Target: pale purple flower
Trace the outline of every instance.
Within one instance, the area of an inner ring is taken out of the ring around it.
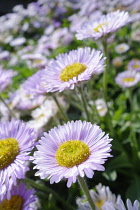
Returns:
[[[10,94],[9,103],[10,101],[10,107],[13,109],[15,106],[17,109],[24,110],[30,110],[35,108],[42,104],[46,98],[44,95],[39,95],[31,94],[26,91],[25,90],[22,85],[21,85],[19,89],[18,89],[14,92]]]
[[[41,78],[42,76],[43,70],[41,70],[37,72],[27,79],[23,84],[23,89],[28,93],[29,93],[33,94],[38,95],[46,93],[46,91],[43,86],[41,82]]]
[[[17,74],[17,72],[14,72],[14,71],[10,69],[11,70],[5,70],[0,68],[0,92],[2,92],[12,81],[12,77],[16,76]]]
[[[108,13],[107,15],[102,15],[98,20],[94,21],[86,22],[82,25],[80,29],[77,30],[76,38],[79,40],[82,40],[86,38],[94,38],[95,40],[99,38],[115,31],[125,25],[129,23],[130,19],[129,18],[128,12],[118,10],[118,11]]]
[[[138,71],[139,73],[140,69],[140,60],[136,59],[132,59],[131,62],[130,60],[127,66],[129,70],[131,70]]]
[[[125,43],[121,43],[121,44],[115,46],[115,51],[119,54],[120,54],[124,53],[128,51],[130,47],[129,45]]]
[[[27,189],[24,183],[21,183],[17,186],[13,186],[11,190],[9,199],[7,201],[7,197],[9,196],[5,195],[4,197],[0,202],[0,210],[2,205],[3,208],[1,209],[3,209],[9,206],[8,204],[10,204],[10,206],[15,206],[18,202],[19,207],[23,210],[37,210],[37,204],[36,206],[37,198],[35,194],[34,196],[35,190],[33,189]],[[19,196],[15,199],[11,200],[13,196]],[[14,200],[15,202],[15,203],[13,202]]]
[[[107,201],[111,202],[113,206],[116,206],[117,205],[117,201],[120,199],[120,195],[116,197],[116,195],[112,193],[109,187],[107,186],[105,186],[100,183],[96,186],[95,185],[95,190],[92,190],[91,188],[90,193],[91,197],[95,205],[96,210],[98,210],[102,209],[102,207],[106,201]],[[85,194],[82,198],[78,198],[76,201],[76,202],[78,205],[78,210],[86,210],[91,209],[89,203],[86,199]],[[107,210],[112,210],[111,208]]]
[[[115,81],[118,85],[124,88],[131,87],[137,84],[140,80],[140,74],[134,71],[129,70],[125,70],[127,71],[124,71],[120,73],[116,76]]]
[[[14,39],[10,42],[11,47],[12,46],[13,47],[23,45],[26,41],[27,40],[23,37],[18,37]]]
[[[73,50],[68,53],[63,54],[59,54],[56,58],[56,60],[52,60],[46,68],[42,77],[42,84],[46,90],[48,92],[52,92],[57,91],[61,92],[66,89],[74,89],[74,88],[77,83],[85,81],[90,79],[93,74],[103,70],[104,68],[104,59],[106,59],[101,57],[103,56],[101,52],[94,49],[91,49],[88,47],[84,48],[78,48],[77,50]]]
[[[0,198],[3,199],[3,197],[7,192],[11,190],[12,186],[17,184],[17,179],[23,179],[25,175],[25,172],[29,170],[29,167],[25,165],[25,162],[30,159],[29,154],[32,149],[33,149],[34,145],[34,133],[33,129],[28,126],[28,124],[21,122],[23,121],[18,120],[14,120],[10,122],[8,122],[0,123],[0,152],[1,156],[0,161]]]
[[[116,206],[110,201],[106,201],[102,207],[102,210],[138,210],[139,208],[139,204],[137,200],[136,199],[132,205],[132,203],[128,198],[126,202],[127,206],[127,209],[125,206],[121,198],[120,197],[117,201],[117,205]]]
[[[33,168],[40,170],[34,175],[42,177],[40,179],[50,178],[50,183],[57,183],[64,178],[68,179],[67,187],[70,187],[72,183],[75,183],[78,176],[84,177],[85,175],[89,178],[92,178],[95,170],[102,171],[106,169],[101,165],[104,164],[108,157],[111,157],[110,153],[111,149],[110,150],[111,145],[110,143],[112,139],[101,130],[99,126],[93,125],[89,122],[83,121],[72,121],[65,124],[61,126],[56,127],[52,129],[47,133],[44,133],[44,137],[42,137],[37,146],[37,150],[34,154],[34,160],[33,162],[37,165]]]

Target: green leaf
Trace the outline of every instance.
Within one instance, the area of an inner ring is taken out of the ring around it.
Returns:
[[[103,176],[109,181],[115,181],[117,177],[117,175],[116,171],[107,171],[103,173]]]
[[[108,165],[108,170],[112,171],[113,170],[117,169],[118,168],[122,168],[127,167],[131,168],[132,166],[132,165],[129,160],[126,154],[123,152],[123,153],[111,160],[109,164]]]

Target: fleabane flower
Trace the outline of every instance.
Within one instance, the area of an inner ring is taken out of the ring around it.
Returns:
[[[23,88],[25,91],[26,92],[29,94],[30,92],[30,94],[39,95],[46,93],[45,89],[44,88],[41,83],[41,79],[43,71],[44,70],[41,70],[37,72],[28,78],[23,84]]]
[[[65,124],[61,126],[56,127],[52,129],[47,133],[44,133],[44,137],[42,137],[37,146],[37,150],[34,154],[34,160],[33,162],[37,165],[33,168],[40,170],[34,175],[42,177],[40,179],[50,178],[50,183],[57,183],[64,178],[68,179],[67,187],[70,187],[72,183],[75,183],[78,176],[84,177],[85,175],[89,178],[92,178],[95,170],[102,171],[106,169],[101,165],[104,164],[108,157],[111,157],[110,153],[111,149],[110,150],[111,145],[110,143],[112,139],[102,131],[99,126],[93,125],[89,122],[83,121],[72,121]]]
[[[129,23],[130,20],[128,12],[122,11],[116,10],[118,11],[107,13],[109,14],[103,15],[97,20],[95,21],[86,22],[82,25],[80,29],[77,30],[76,38],[79,40],[82,40],[86,38],[93,38],[96,40],[101,37],[113,32],[120,28],[128,23]]]
[[[90,194],[93,201],[96,207],[96,210],[102,210],[102,207],[106,201],[108,201],[112,202],[113,206],[116,206],[117,200],[121,197],[119,196],[115,197],[117,196],[111,192],[109,187],[107,186],[103,186],[101,183],[99,184],[95,187],[95,190],[90,190]],[[90,207],[89,203],[84,195],[82,198],[78,198],[76,202],[77,202],[78,206],[78,210],[86,210],[90,209]]]
[[[122,44],[116,45],[115,50],[118,54],[120,54],[124,53],[128,51],[130,47],[129,45],[125,43],[120,43]]]
[[[110,210],[108,209],[113,210],[138,210],[139,208],[139,203],[136,199],[133,204],[131,202],[128,198],[126,202],[127,206],[127,209],[125,206],[121,198],[119,198],[117,202],[117,205],[113,206],[115,205],[110,201],[106,201],[102,207],[102,210]]]
[[[140,80],[140,74],[134,71],[129,70],[125,70],[127,71],[124,71],[120,73],[116,76],[115,81],[118,85],[124,88],[129,87],[131,87],[137,84]]]
[[[29,170],[29,167],[25,165],[25,162],[30,159],[29,154],[29,152],[33,149],[34,145],[34,132],[32,128],[31,128],[25,123],[19,120],[14,120],[10,122],[8,122],[0,123],[0,195],[1,199],[7,192],[11,190],[12,186],[17,184],[17,179],[23,179],[25,174],[25,172]]]
[[[5,70],[0,68],[0,92],[2,92],[6,87],[7,89],[7,87],[12,81],[12,77],[16,76],[17,74],[17,73],[10,69],[9,70]]]
[[[104,58],[102,58],[102,54],[101,52],[94,49],[90,49],[89,47],[84,47],[86,48],[78,48],[77,50],[73,50],[68,53],[63,54],[59,54],[56,58],[56,60],[52,60],[44,72],[44,74],[42,77],[42,84],[46,90],[46,92],[51,92],[58,91],[60,92],[66,89],[74,89],[75,85],[80,82],[84,81],[89,80],[94,73],[97,74],[97,72],[101,72],[104,68]]]
[[[128,64],[128,68],[129,70],[133,70],[139,72],[140,72],[140,60],[136,59],[132,59]]]
[[[7,195],[4,196],[3,200],[0,201],[0,209],[3,210],[8,210],[6,209],[13,210],[32,210],[30,209],[36,210],[37,208],[36,204],[37,198],[35,194],[34,196],[35,190],[33,189],[27,189],[24,183],[20,183],[19,186],[13,186],[11,190],[11,195],[9,199],[7,199]]]

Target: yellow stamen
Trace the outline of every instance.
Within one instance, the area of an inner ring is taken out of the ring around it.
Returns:
[[[90,154],[90,151],[88,146],[83,142],[79,140],[70,140],[66,142],[65,142],[59,146],[59,147],[56,152],[55,156],[58,164],[61,166],[67,167],[70,168],[74,166],[76,166],[87,160]]]
[[[107,21],[106,23],[102,23],[100,24],[96,27],[94,29],[95,32],[100,32],[100,28],[101,30],[104,25],[108,25]]]
[[[132,82],[136,79],[133,77],[126,77],[128,78],[124,78],[123,81],[124,82]]]
[[[101,208],[103,205],[105,201],[103,200],[99,200],[95,202],[95,206],[100,210],[102,210],[102,208]]]
[[[133,67],[135,69],[140,68],[140,65],[138,64],[134,64]]]
[[[18,141],[16,139],[12,138],[6,138],[8,139],[4,139],[0,140],[0,170],[3,169],[9,165],[14,161],[16,157],[19,153],[19,148]]]
[[[71,65],[68,65],[67,67],[63,69],[60,75],[60,79],[65,82],[66,82],[74,77],[76,77],[80,74],[86,70],[87,66],[83,64],[79,63],[75,63]]]
[[[6,199],[1,202],[3,203],[0,203],[0,210],[22,210],[23,209],[24,199],[18,195],[13,195],[10,200],[8,200]]]

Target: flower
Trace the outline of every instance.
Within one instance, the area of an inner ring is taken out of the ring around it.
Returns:
[[[23,37],[18,37],[14,39],[10,42],[11,47],[12,46],[13,47],[23,45],[26,41],[27,40]]]
[[[123,61],[121,57],[117,57],[112,60],[112,64],[116,67],[119,67],[123,65]]]
[[[10,69],[9,70],[5,70],[0,68],[0,92],[1,92],[11,83],[12,79],[13,76],[17,75],[17,73]]]
[[[132,59],[128,64],[128,68],[129,70],[140,71],[140,60],[136,59]]]
[[[133,206],[130,200],[128,198],[126,202],[127,204],[127,208],[125,208],[124,204],[121,198],[119,197],[117,201],[117,206],[113,206],[115,205],[110,201],[106,201],[102,207],[102,210],[110,210],[108,209],[115,210],[138,210],[139,208],[139,204],[137,200],[135,200]]]
[[[41,84],[41,79],[40,79],[42,76],[43,70],[41,70],[37,72],[27,79],[23,84],[23,89],[28,93],[38,95],[38,94],[42,94],[46,93],[46,92],[44,88]]]
[[[95,102],[96,108],[100,116],[105,116],[107,112],[107,106],[104,100],[102,99],[97,99]]]
[[[50,183],[57,183],[64,178],[68,179],[67,187],[70,187],[72,183],[75,183],[78,176],[84,177],[85,174],[88,178],[92,178],[94,174],[94,170],[103,171],[105,170],[102,164],[104,164],[108,157],[111,157],[110,153],[111,149],[110,150],[111,145],[110,143],[112,139],[109,139],[109,136],[104,133],[98,125],[93,125],[89,122],[83,121],[85,122],[80,121],[72,121],[65,124],[61,126],[56,127],[50,130],[49,133],[44,133],[44,137],[42,137],[37,146],[38,151],[34,152],[34,158],[33,162],[37,165],[33,168],[40,170],[34,175],[39,176],[43,179],[47,177],[50,178]]]
[[[130,46],[129,45],[125,43],[122,43],[120,44],[115,47],[115,51],[119,54],[121,54],[129,50]]]
[[[107,13],[109,14],[100,16],[99,20],[95,21],[86,22],[82,25],[80,29],[77,30],[76,38],[79,40],[82,40],[86,38],[93,38],[96,40],[101,37],[107,35],[105,34],[111,33],[115,31],[125,25],[130,21],[129,17],[128,12],[122,11],[116,10],[118,11]]]
[[[7,196],[5,195],[3,199],[0,203],[0,208],[1,210],[10,209],[16,209],[29,210],[31,209],[36,210],[37,208],[36,204],[37,198],[35,194],[34,196],[35,190],[33,189],[26,189],[26,187],[24,183],[20,183],[19,186],[13,186],[11,190],[11,195],[9,199],[7,201]]]
[[[113,205],[116,206],[117,201],[120,197],[121,196],[117,196],[117,197],[111,192],[109,187],[103,186],[101,183],[99,184],[95,187],[96,191],[94,190],[90,190],[90,194],[93,201],[95,205],[97,210],[102,210],[102,207],[106,201],[108,201],[112,202]],[[78,206],[78,210],[86,210],[90,209],[90,206],[85,196],[82,197],[84,198],[78,198],[77,201]]]
[[[44,95],[36,95],[28,93],[25,90],[22,85],[16,90],[16,91],[10,94],[9,105],[10,108],[13,109],[15,107],[20,110],[28,110],[33,109],[37,107],[43,103],[46,98]]]
[[[83,81],[88,80],[89,80],[91,76],[104,68],[104,58],[102,58],[102,54],[101,52],[94,49],[92,50],[88,47],[84,48],[78,48],[77,50],[73,50],[68,53],[63,54],[59,54],[56,58],[56,60],[52,60],[52,61],[44,72],[44,74],[42,77],[42,84],[46,90],[47,92],[51,92],[58,91],[60,92],[66,89],[74,89],[75,85],[76,84]]]
[[[23,179],[26,171],[30,169],[25,165],[25,161],[29,160],[30,158],[28,155],[34,146],[34,132],[32,128],[31,128],[25,123],[19,120],[11,120],[13,121],[9,122],[0,123],[0,155],[1,153],[0,160],[0,197],[2,196],[3,197],[6,193],[6,192],[11,190],[13,184],[16,185],[17,183],[17,179]]]
[[[129,87],[131,87],[137,84],[140,80],[140,74],[134,71],[128,70],[125,71],[120,73],[119,73],[115,79],[115,82],[120,86],[124,88]]]

